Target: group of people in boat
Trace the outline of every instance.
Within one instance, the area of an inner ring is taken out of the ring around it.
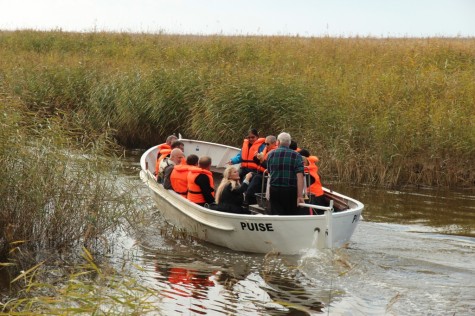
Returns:
[[[298,148],[297,143],[291,140],[290,134],[283,132],[276,137],[271,135],[261,139],[257,130],[251,129],[244,140],[240,152],[228,161],[221,183],[215,190],[213,175],[210,169],[212,161],[209,156],[199,157],[192,154],[185,158],[184,153],[184,144],[173,135],[169,136],[165,143],[158,145],[158,152],[155,172],[158,182],[162,183],[165,189],[173,190],[194,203],[219,211],[244,214],[249,214],[249,206],[256,204],[256,193],[267,194],[270,202],[270,214],[277,215],[309,215],[309,208],[299,208],[299,203],[306,203],[323,206],[327,206],[318,171],[318,157],[310,155],[308,150]],[[241,164],[239,169],[234,165]]]

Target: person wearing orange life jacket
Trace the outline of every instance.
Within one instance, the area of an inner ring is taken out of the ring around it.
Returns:
[[[159,182],[163,181],[163,177],[164,169],[168,166],[170,165],[169,160],[170,154],[173,149],[178,148],[183,152],[184,152],[184,144],[180,141],[177,140],[172,143],[171,148],[172,149],[164,149],[160,152],[163,152],[157,161],[157,165],[159,165],[158,173],[157,178],[157,182]]]
[[[298,145],[296,141],[292,140],[290,146],[289,144],[289,148],[295,151],[300,153],[300,152],[302,149],[298,147]]]
[[[326,200],[324,196],[324,191],[322,186],[320,177],[318,173],[318,168],[317,164],[316,164],[319,160],[317,156],[311,156],[307,149],[301,149],[300,154],[304,157],[306,157],[305,168],[305,172],[309,174],[310,178],[310,183],[307,183],[307,192],[310,198],[310,204],[322,206],[328,206],[328,202]]]
[[[170,150],[171,152],[171,147],[172,143],[178,139],[177,136],[173,135],[171,135],[167,137],[166,142],[161,144],[157,145],[157,158],[156,162],[154,175],[157,177],[159,173],[159,166],[160,164],[158,160],[163,153],[162,150]]]
[[[164,189],[173,189],[177,193],[181,195],[185,198],[187,198],[188,188],[188,182],[187,178],[191,166],[197,166],[199,159],[197,155],[191,154],[186,158],[186,164],[175,165],[170,175],[170,187],[164,183]]]
[[[265,147],[261,153],[257,153],[255,157],[254,158],[255,163],[260,165],[264,168],[266,168],[266,162],[268,154],[273,150],[277,148],[278,148],[276,136],[270,135],[265,138]]]
[[[174,148],[171,152],[170,156],[168,160],[169,165],[164,169],[163,174],[163,184],[165,189],[171,189],[170,176],[173,170],[176,165],[180,165],[184,157],[184,155],[182,151],[178,148]]]
[[[262,152],[265,147],[265,138],[260,138],[257,129],[251,129],[248,134],[248,136],[244,139],[241,151],[235,156],[228,161],[229,165],[241,163],[240,172],[239,171],[241,183],[246,174],[250,172],[261,173],[266,169],[262,167],[254,161],[254,157],[258,153]]]
[[[189,172],[187,177],[188,187],[187,198],[191,201],[202,206],[208,205],[213,206],[215,205],[214,190],[214,181],[212,173],[210,170],[211,164],[211,157],[207,156],[202,156],[199,160],[198,167],[190,167]]]
[[[263,173],[256,173],[251,180],[246,192],[244,204],[246,206],[257,203],[256,197],[255,193],[261,193],[262,189],[262,183]],[[259,165],[265,169],[267,166],[267,162],[266,162],[268,154],[275,149],[278,148],[276,136],[272,135],[268,135],[265,139],[265,147],[262,152],[257,154],[254,158],[255,163]]]

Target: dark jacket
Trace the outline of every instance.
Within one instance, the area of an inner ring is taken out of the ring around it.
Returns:
[[[173,189],[171,185],[170,176],[174,168],[174,164],[171,164],[166,167],[165,168],[163,172],[164,176],[163,177],[163,184],[164,188],[169,190]]]
[[[232,190],[231,184],[228,184],[223,190],[221,194],[220,200],[217,206],[217,210],[225,212],[236,213],[243,213],[242,206],[244,199],[243,193],[247,191],[248,185],[245,181],[238,189]]]
[[[214,188],[211,187],[210,181],[207,175],[203,174],[201,174],[196,177],[195,182],[200,188],[203,196],[206,202],[206,203],[211,204],[215,202],[214,195],[213,197],[212,192],[214,192]]]

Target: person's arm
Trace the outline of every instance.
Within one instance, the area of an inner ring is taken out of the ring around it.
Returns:
[[[267,169],[267,160],[263,160],[260,164],[260,166],[264,168],[265,169]]]
[[[239,188],[235,190],[231,190],[232,193],[235,194],[242,194],[246,192],[249,185],[249,182],[245,180],[244,180],[242,184]]]
[[[304,203],[303,192],[303,173],[299,173],[301,172],[297,173],[297,205],[300,203]]]
[[[228,163],[229,164],[237,164],[241,162],[242,162],[241,151],[243,150],[240,150],[238,154],[235,155],[237,156],[232,157]]]
[[[242,194],[246,192],[249,185],[252,177],[253,177],[253,173],[252,172],[248,172],[250,173],[247,173],[243,181],[243,182],[238,189],[232,190],[231,188],[230,191],[234,194]]]
[[[163,176],[165,168],[169,166],[171,164],[168,161],[168,157],[166,157],[160,162],[159,169],[159,174],[162,178],[163,180]]]
[[[201,174],[196,177],[195,182],[199,187],[206,202],[206,203],[210,204],[215,202],[215,200],[212,194],[215,188],[211,188],[210,182],[208,176],[204,175],[205,174]]]
[[[299,154],[296,155],[295,164],[295,170],[297,178],[297,205],[300,203],[304,203],[303,193],[304,181],[304,169],[302,156]]]
[[[171,184],[170,177],[171,174],[174,168],[174,165],[168,165],[164,170],[164,180],[163,185],[165,189],[169,190],[173,189]]]

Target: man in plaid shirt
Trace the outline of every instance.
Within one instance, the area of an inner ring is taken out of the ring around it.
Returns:
[[[273,215],[298,215],[298,203],[304,203],[303,194],[303,177],[304,169],[302,156],[295,151],[289,148],[291,138],[288,133],[280,133],[277,138],[280,147],[269,153],[267,161],[267,168],[270,174],[270,197],[271,211]]]

